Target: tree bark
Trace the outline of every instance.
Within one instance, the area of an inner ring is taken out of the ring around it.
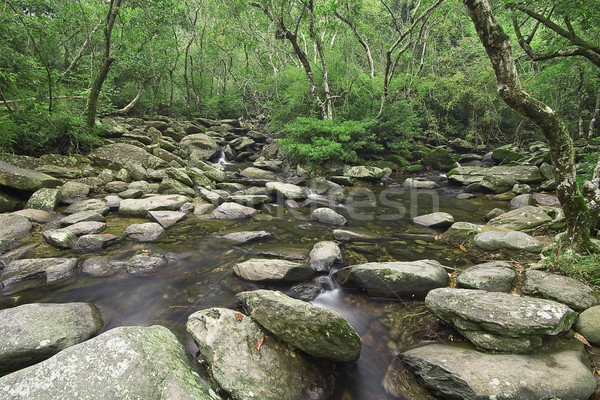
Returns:
[[[600,115],[600,85],[599,85],[597,97],[594,112],[591,120],[590,120],[588,132],[588,138],[592,138],[595,126],[595,124],[597,120]]]
[[[573,143],[568,131],[562,121],[551,108],[533,97],[522,88],[512,52],[509,38],[495,19],[488,0],[462,0],[474,24],[480,39],[492,64],[497,79],[499,95],[512,108],[529,119],[539,127],[548,142],[557,184],[557,193],[565,214],[567,225],[567,232],[564,240],[565,244],[579,251],[591,248],[590,237],[592,218],[588,205],[578,187],[576,183],[576,174]]]
[[[375,76],[374,62],[370,48],[366,41],[358,31],[356,24],[349,19],[344,17],[340,13],[336,11],[335,14],[340,20],[348,25],[352,30],[355,36],[365,51],[369,67],[370,77],[373,79]]]

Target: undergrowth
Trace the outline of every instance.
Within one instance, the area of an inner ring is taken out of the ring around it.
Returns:
[[[543,266],[548,270],[555,272],[561,273],[565,275],[579,280],[594,288],[595,291],[600,292],[600,253],[591,253],[581,254],[568,250],[563,252],[560,248],[555,248],[548,252],[543,260]]]

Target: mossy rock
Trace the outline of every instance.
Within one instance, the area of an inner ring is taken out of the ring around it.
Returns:
[[[457,167],[458,165],[451,155],[447,150],[442,147],[437,147],[430,152],[422,159],[421,163],[425,166],[436,170],[445,171],[449,171],[452,169]]]
[[[375,161],[370,163],[370,165],[378,168],[383,169],[389,168],[393,171],[397,171],[399,166],[395,163],[391,161],[379,160],[380,161]]]
[[[405,170],[407,172],[413,173],[422,171],[423,170],[423,166],[420,164],[414,164],[406,167]]]

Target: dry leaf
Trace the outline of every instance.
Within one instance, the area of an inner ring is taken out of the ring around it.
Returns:
[[[257,351],[261,352],[260,351],[260,349],[264,341],[264,336],[262,336],[258,341],[257,345],[256,348],[257,346]]]
[[[462,245],[459,245],[459,247],[462,251],[467,252],[469,251]]]
[[[586,346],[591,347],[592,347],[591,345],[585,337],[580,334],[576,333],[575,332],[574,337],[577,339],[586,345]]]
[[[236,320],[240,321],[244,319],[244,315],[243,315],[240,313],[236,313],[235,316]]]

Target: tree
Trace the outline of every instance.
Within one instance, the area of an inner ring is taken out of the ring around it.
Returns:
[[[488,0],[462,0],[475,27],[478,35],[492,64],[496,77],[500,96],[509,106],[532,121],[542,132],[548,142],[557,184],[557,193],[567,221],[567,231],[564,240],[565,244],[580,252],[591,248],[590,235],[591,228],[597,222],[600,205],[600,162],[596,169],[592,181],[586,182],[581,191],[577,184],[573,142],[563,122],[553,109],[527,93],[522,87],[512,51],[510,40],[496,20]]]

